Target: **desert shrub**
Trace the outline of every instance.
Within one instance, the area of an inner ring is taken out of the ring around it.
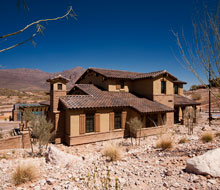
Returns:
[[[110,161],[116,161],[121,159],[122,158],[121,147],[120,149],[119,145],[113,143],[109,143],[105,145],[103,152],[103,156],[106,156],[109,160]]]
[[[201,139],[203,143],[204,141],[204,143],[213,141],[214,138],[212,133],[210,132],[207,132],[203,133]]]
[[[179,140],[179,144],[183,144],[189,141],[187,138],[184,137]]]
[[[98,172],[98,167],[96,166],[87,176],[80,178],[81,182],[81,183],[83,186],[84,187],[78,186],[82,189],[89,189],[94,190],[92,189],[101,190],[122,190],[124,184],[121,184],[118,178],[113,175],[107,165],[107,171],[106,169],[102,172],[100,174],[100,169]],[[71,180],[76,181],[75,177]]]
[[[169,149],[173,147],[173,143],[171,139],[171,138],[166,137],[162,137],[156,144],[156,148],[159,148],[163,150]]]
[[[197,89],[197,85],[192,85],[190,88],[191,92],[193,90],[195,90]]]
[[[27,163],[19,164],[17,167],[15,171],[12,175],[12,181],[15,185],[19,185],[23,183],[25,183],[29,181],[31,181],[37,178],[39,174],[39,171],[36,165],[37,164],[30,161],[25,162]]]
[[[201,95],[197,93],[193,93],[191,96],[193,100],[200,100],[201,99]]]
[[[32,119],[30,126],[32,134],[37,140],[39,147],[39,155],[42,155],[43,149],[45,146],[46,150],[49,143],[52,139],[54,136],[53,128],[53,124],[49,121],[47,121],[45,116],[35,116],[34,119]]]
[[[136,138],[137,137],[137,133],[139,130],[139,144],[140,146],[141,131],[142,126],[143,128],[143,124],[141,120],[140,120],[136,117],[132,118],[127,122],[127,123],[129,127],[128,130],[129,128],[129,135],[131,139],[132,144],[133,144],[132,139],[132,138]]]
[[[220,137],[220,132],[216,132],[215,135],[215,137]]]

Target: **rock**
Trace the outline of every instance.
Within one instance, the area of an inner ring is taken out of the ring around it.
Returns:
[[[190,173],[193,173],[201,175],[210,175],[214,177],[220,177],[220,158],[219,160],[220,154],[220,148],[206,152],[205,154],[187,160],[186,171]]]
[[[68,167],[82,160],[80,157],[74,156],[70,154],[64,152],[56,148],[55,146],[51,145],[48,149],[47,153],[46,154],[46,162],[49,163],[55,164],[55,165],[63,167]]]
[[[41,190],[41,187],[40,186],[36,186],[32,189],[35,190]]]
[[[49,177],[46,181],[48,185],[53,185],[55,181],[55,179],[50,178]]]

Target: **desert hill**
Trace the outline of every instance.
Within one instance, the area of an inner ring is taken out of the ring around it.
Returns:
[[[49,85],[47,84],[46,79],[60,74],[69,79],[70,79],[70,81],[68,85],[69,88],[73,85],[78,78],[85,70],[84,68],[80,67],[76,67],[70,70],[66,70],[61,72],[53,73],[45,72],[38,69],[28,69],[24,68],[14,69],[1,69],[0,72],[0,88],[5,88],[19,90],[47,90],[49,89]]]

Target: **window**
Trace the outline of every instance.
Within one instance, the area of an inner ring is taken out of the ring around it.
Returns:
[[[94,132],[94,114],[86,114],[86,133]]]
[[[121,129],[122,128],[121,123],[121,113],[115,113],[114,120],[114,128],[117,129]]]
[[[62,84],[58,84],[58,90],[62,90]]]
[[[125,83],[124,85],[124,81],[121,81],[121,88],[124,89]]]
[[[174,94],[178,94],[178,84],[174,84]]]
[[[166,81],[161,81],[161,92],[162,94],[166,94]]]
[[[146,117],[146,127],[154,127],[158,126],[158,115],[156,114],[152,114],[154,115],[150,115]]]

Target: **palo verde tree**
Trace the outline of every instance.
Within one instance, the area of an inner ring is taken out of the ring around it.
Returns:
[[[195,76],[199,80],[202,85],[206,86],[209,91],[209,120],[211,120],[211,93],[216,99],[220,100],[218,94],[215,94],[211,87],[214,86],[219,86],[220,68],[220,34],[219,21],[220,1],[212,1],[212,5],[215,3],[214,9],[206,5],[205,1],[202,1],[203,5],[201,9],[196,9],[195,14],[192,21],[193,34],[194,34],[192,39],[188,39],[184,34],[183,30],[181,34],[179,34],[173,31],[174,36],[175,36],[180,55],[180,61],[185,64],[188,68]],[[220,108],[220,102],[218,101],[217,103]]]
[[[69,17],[73,17],[75,20],[77,15],[76,15],[71,6],[70,6],[67,11],[64,15],[53,18],[50,18],[38,20],[28,24],[24,27],[17,31],[7,34],[0,36],[0,40],[9,38],[13,36],[16,36],[19,40],[18,34],[20,34],[27,30],[35,27],[35,31],[29,35],[26,39],[14,44],[9,46],[2,49],[0,49],[0,52],[3,52],[11,49],[24,44],[30,41],[35,47],[36,45],[35,41],[34,43],[34,38],[38,35],[43,34],[44,30],[45,30],[45,26],[42,25],[45,24],[51,21],[55,21],[63,19],[68,19]],[[17,6],[19,6],[22,1],[25,11],[29,9],[25,0],[18,0],[17,2]]]

